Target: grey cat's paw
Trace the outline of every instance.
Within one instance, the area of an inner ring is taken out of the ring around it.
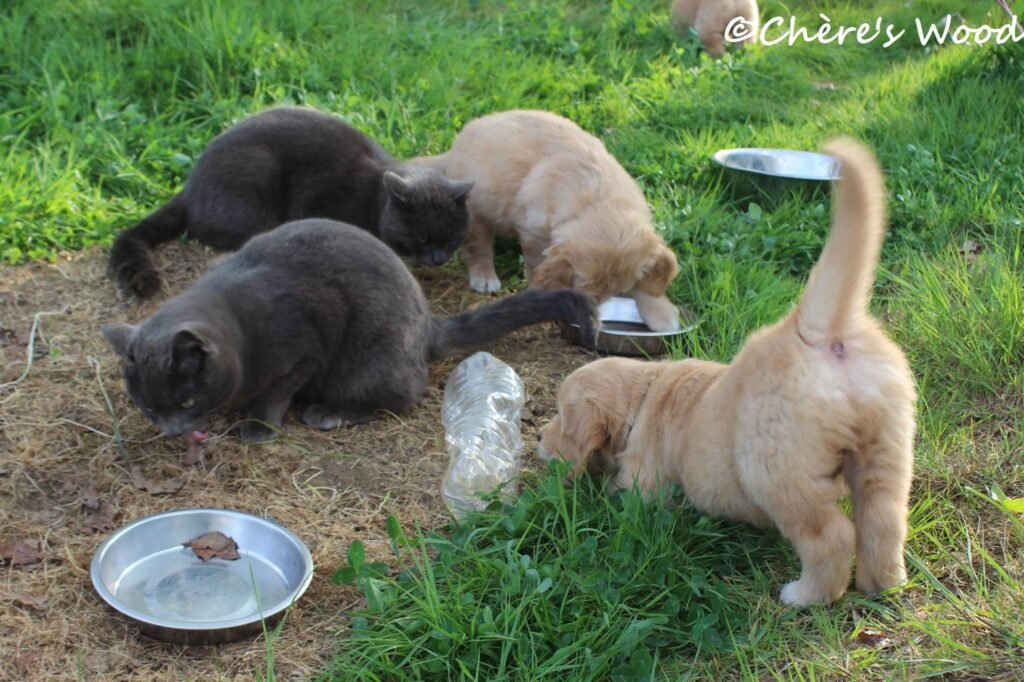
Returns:
[[[501,281],[495,276],[485,277],[487,276],[470,276],[470,286],[473,291],[480,293],[495,293],[500,291],[501,287]]]
[[[279,435],[277,430],[261,422],[250,420],[245,420],[238,428],[237,434],[240,439],[247,442],[255,442],[268,441],[276,438]]]
[[[323,430],[328,430],[371,421],[378,417],[374,412],[355,412],[337,408],[324,404],[312,404],[307,407],[302,416],[302,421],[308,426]]]
[[[325,431],[342,427],[347,423],[339,414],[324,404],[311,404],[302,415],[302,421],[306,426],[310,426],[316,429],[322,429]]]
[[[350,423],[343,416],[329,406],[324,404],[314,404],[307,407],[302,416],[302,421],[307,425],[311,427],[323,430],[328,430],[342,427]]]

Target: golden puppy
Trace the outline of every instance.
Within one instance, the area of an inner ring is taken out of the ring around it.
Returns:
[[[759,10],[755,0],[674,0],[671,9],[671,23],[676,33],[682,36],[689,27],[695,30],[703,46],[711,56],[717,59],[723,55],[727,46],[726,35],[730,22],[739,17],[745,20],[743,27],[749,33],[749,37],[735,44],[742,46],[756,43],[756,33],[759,28]],[[736,38],[740,35],[734,32],[729,37]]]
[[[669,331],[679,328],[678,311],[664,295],[668,284],[678,274],[676,257],[654,230],[650,211],[639,186],[606,150],[602,142],[563,117],[540,111],[509,111],[479,118],[467,124],[455,139],[449,152],[433,157],[421,157],[415,161],[442,171],[450,178],[472,180],[475,184],[468,201],[471,223],[463,250],[473,290],[480,292],[497,292],[501,285],[493,265],[493,239],[496,231],[513,231],[520,239],[529,286],[551,289],[572,287],[585,291],[600,302],[625,291],[635,298],[644,323],[656,331]]]
[[[784,320],[753,333],[730,365],[698,360],[653,363],[621,359],[600,360],[575,371],[558,390],[559,415],[541,431],[541,457],[561,456],[573,462],[578,473],[595,452],[613,458],[618,467],[613,485],[651,490],[663,482],[678,482],[695,507],[711,515],[764,526],[774,523],[795,547],[802,564],[801,578],[782,587],[781,600],[790,605],[829,604],[844,593],[850,580],[850,554],[856,546],[858,590],[874,593],[905,580],[903,553],[915,431],[915,388],[905,356],[867,312],[884,230],[884,189],[881,174],[870,152],[852,140],[837,140],[828,149],[841,160],[843,177],[837,185],[831,234],[796,308]],[[846,492],[852,492],[853,523],[840,510],[836,500]]]

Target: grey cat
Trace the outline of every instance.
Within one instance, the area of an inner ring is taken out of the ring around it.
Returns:
[[[315,428],[328,429],[372,420],[379,409],[400,413],[418,401],[426,387],[429,363],[448,356],[454,349],[484,344],[527,325],[560,319],[577,324],[591,337],[595,332],[595,303],[584,294],[571,290],[529,290],[448,319],[433,318],[420,286],[396,254],[368,233],[349,225],[326,220],[312,219],[289,223],[253,239],[138,326],[111,324],[103,327],[103,334],[123,360],[127,390],[135,403],[168,436],[186,435],[201,427],[207,415],[223,408],[241,408],[246,418],[238,433],[244,440],[263,440],[273,435],[292,401],[306,404],[301,420]]]
[[[466,202],[472,183],[452,181],[437,171],[395,161],[379,144],[335,116],[301,107],[278,107],[243,120],[214,139],[200,157],[183,190],[166,205],[117,237],[111,249],[110,266],[122,290],[145,299],[160,289],[160,276],[151,259],[151,247],[183,234],[218,249],[236,250],[252,237],[293,219],[320,217],[355,224],[379,237],[400,255],[430,266],[445,263],[464,240],[469,223]]]

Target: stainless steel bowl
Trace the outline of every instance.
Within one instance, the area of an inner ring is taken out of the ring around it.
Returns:
[[[838,159],[828,154],[795,150],[760,148],[721,149],[711,157],[718,164],[730,169],[773,177],[817,181],[831,181],[840,178],[840,165]]]
[[[693,313],[683,307],[679,307],[681,329],[673,332],[654,332],[644,324],[634,299],[627,297],[614,297],[599,305],[598,314],[602,326],[593,345],[587,343],[577,325],[561,322],[563,335],[574,343],[607,354],[634,356],[657,356],[668,352],[674,342],[697,326]]]
[[[297,536],[273,521],[237,511],[213,509],[188,509],[157,514],[134,521],[114,532],[97,549],[91,563],[91,579],[102,600],[138,624],[142,632],[154,638],[186,644],[217,644],[259,634],[265,625],[269,627],[305,592],[312,578],[313,564],[309,551]],[[204,562],[182,545],[203,533],[218,531],[236,540],[241,559],[231,561],[214,558]]]

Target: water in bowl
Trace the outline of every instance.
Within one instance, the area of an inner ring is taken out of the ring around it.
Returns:
[[[262,557],[242,551],[242,558],[235,561],[215,559],[203,562],[189,549],[176,546],[143,558],[124,571],[113,590],[114,595],[127,607],[146,616],[184,623],[207,623],[233,620],[260,614],[278,605],[290,592],[286,581],[279,571]]]

